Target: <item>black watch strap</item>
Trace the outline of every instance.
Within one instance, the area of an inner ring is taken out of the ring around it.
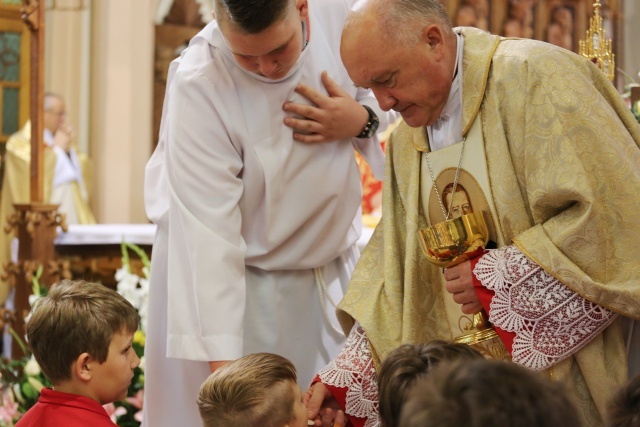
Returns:
[[[379,120],[377,116],[373,110],[366,105],[362,106],[368,111],[369,115],[368,120],[360,134],[355,137],[360,138],[370,138],[374,136],[378,129],[379,125]]]

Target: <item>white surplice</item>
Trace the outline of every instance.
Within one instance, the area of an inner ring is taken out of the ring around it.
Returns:
[[[272,81],[249,72],[237,66],[214,21],[205,27],[170,68],[159,145],[146,168],[145,201],[148,215],[158,226],[152,264],[145,369],[145,426],[200,425],[195,400],[199,387],[209,374],[208,361],[234,359],[251,352],[268,351],[289,357],[298,368],[299,383],[305,387],[317,371],[336,355],[345,338],[332,327],[338,325],[332,305],[341,299],[358,254],[354,247],[360,233],[361,188],[354,147],[367,159],[377,177],[382,178],[384,157],[377,139],[356,139],[317,144],[294,142],[291,129],[283,125],[285,102],[309,103],[293,91],[300,82],[326,94],[319,77],[323,70],[356,100],[373,108],[381,119],[381,130],[389,122],[370,92],[353,86],[338,56],[341,30],[350,4],[343,0],[309,1],[310,40],[293,69],[282,80]]]
[[[62,148],[54,145],[54,136],[52,132],[44,128],[43,136],[44,142],[53,150],[56,155],[56,163],[53,178],[51,194],[49,202],[52,204],[59,204],[59,211],[65,213],[67,224],[77,224],[81,223],[77,210],[76,203],[73,193],[73,183],[77,183],[81,198],[86,202],[88,197],[82,173],[82,169],[75,149],[71,147],[68,153]]]

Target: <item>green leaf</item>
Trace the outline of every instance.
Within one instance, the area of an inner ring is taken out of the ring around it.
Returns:
[[[39,396],[39,392],[37,390],[30,382],[26,382],[22,384],[21,389],[22,393],[26,399],[35,399]]]
[[[130,271],[129,267],[130,261],[127,248],[127,243],[123,241],[121,244],[122,262],[124,267],[126,266],[127,271],[131,272]]]
[[[16,341],[25,355],[29,353],[23,339],[19,337],[15,330],[11,327],[9,327],[9,331],[12,336]]]
[[[40,277],[42,276],[43,270],[43,266],[41,263],[38,268],[35,275],[32,279],[32,282],[34,286],[40,286],[39,281]]]
[[[144,250],[137,245],[135,244],[123,242],[123,245],[127,247],[126,248],[131,250],[135,252],[140,258],[144,266],[148,268],[150,267],[150,261],[147,255]],[[128,254],[127,255],[127,262],[129,261]],[[123,258],[125,256],[123,251]]]
[[[39,394],[41,391],[45,386],[39,381],[36,378],[32,377],[28,377],[27,379],[30,385],[32,385],[37,392]]]

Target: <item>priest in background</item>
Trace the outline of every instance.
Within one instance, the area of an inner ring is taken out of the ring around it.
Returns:
[[[88,156],[78,153],[71,143],[74,136],[73,130],[66,122],[66,112],[64,100],[60,95],[53,93],[46,93],[44,97],[44,124],[43,141],[46,146],[44,153],[44,203],[60,204],[58,211],[66,215],[66,224],[94,224],[95,220],[88,203],[88,194],[86,185],[88,170]],[[14,204],[30,203],[31,124],[29,120],[23,128],[9,138],[7,145],[4,175],[0,198],[0,218],[3,226],[14,211]],[[0,265],[7,263],[11,257],[11,242],[13,235],[2,232],[0,236]],[[0,302],[4,302],[9,292],[9,284],[3,280],[0,284]]]

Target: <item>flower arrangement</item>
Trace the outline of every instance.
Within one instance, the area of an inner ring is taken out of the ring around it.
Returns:
[[[43,374],[37,362],[28,350],[23,339],[9,326],[9,331],[14,339],[20,346],[24,354],[23,358],[10,360],[4,357],[0,358],[0,387],[2,398],[0,409],[0,427],[12,427],[17,420],[32,406],[36,403],[43,388],[52,386],[50,381]],[[31,306],[36,300],[47,293],[47,289],[38,282],[42,272],[42,266],[36,273],[32,280],[33,294],[28,298]]]
[[[129,389],[128,396],[125,400],[106,405],[105,408],[114,422],[121,427],[139,427],[142,421],[142,408],[144,393],[144,350],[146,338],[150,261],[147,255],[141,248],[134,244],[123,242],[121,246],[122,258],[122,267],[116,271],[115,277],[117,281],[117,291],[131,303],[138,312],[140,319],[140,326],[134,336],[133,347],[140,359],[140,364],[134,371],[134,375]],[[129,251],[136,253],[142,262],[142,276],[133,273]]]
[[[147,321],[147,308],[150,260],[144,251],[136,245],[122,242],[121,246],[122,254],[122,267],[116,271],[117,291],[127,299],[138,311],[140,318],[140,327],[134,336],[133,347],[142,362],[134,371],[134,375],[127,396],[124,400],[112,403],[104,406],[112,421],[120,427],[139,427],[142,421],[142,407],[144,392],[144,351]],[[52,385],[42,372],[37,362],[30,353],[22,338],[9,328],[14,340],[20,345],[25,355],[19,359],[0,358],[0,427],[13,427],[22,415],[37,402],[42,389]],[[42,272],[41,267],[33,278],[33,294],[28,298],[31,307],[37,299],[47,294],[47,288],[38,282]],[[143,262],[142,276],[132,273],[129,251],[136,253]]]
[[[636,119],[640,125],[640,101],[632,102],[632,91],[637,89],[640,86],[633,77],[623,71],[623,70],[619,69],[617,70],[626,78],[627,82],[624,88],[623,98],[627,103],[627,105]],[[640,71],[637,76],[640,78]]]

